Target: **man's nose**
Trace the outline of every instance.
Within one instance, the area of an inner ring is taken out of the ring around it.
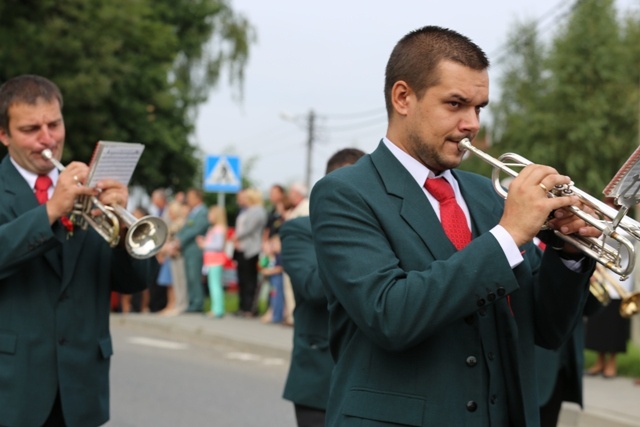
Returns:
[[[50,144],[56,141],[52,131],[48,126],[44,125],[39,129],[38,136],[38,142],[49,145]]]
[[[460,122],[460,127],[462,132],[469,132],[474,134],[478,132],[480,128],[479,116],[475,108],[471,108],[466,111],[464,116]]]

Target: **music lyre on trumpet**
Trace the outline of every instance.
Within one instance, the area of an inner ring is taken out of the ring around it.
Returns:
[[[591,257],[608,269],[619,275],[623,279],[627,278],[634,269],[635,259],[635,250],[632,242],[616,230],[620,228],[635,240],[640,240],[640,223],[627,216],[628,209],[639,202],[640,180],[638,161],[640,157],[640,146],[632,155],[605,190],[605,194],[614,198],[622,207],[618,210],[579,189],[572,184],[559,186],[548,190],[548,197],[568,195],[576,195],[583,204],[591,208],[601,218],[596,218],[590,214],[574,206],[568,207],[574,214],[602,232],[602,236],[598,238],[564,234],[554,230],[555,235],[572,244],[586,255]],[[470,139],[466,138],[459,142],[459,149],[471,152],[493,166],[492,178],[495,191],[506,200],[507,192],[502,186],[500,180],[500,171],[514,178],[519,174],[512,167],[524,167],[533,163],[525,158],[513,153],[506,153],[497,158],[493,157],[472,145]],[[622,251],[626,252],[625,257],[621,256]]]
[[[90,224],[108,243],[111,247],[115,247],[120,241],[120,229],[127,229],[124,239],[125,247],[128,252],[133,258],[142,259],[148,258],[157,254],[164,244],[168,236],[167,225],[161,218],[149,215],[139,219],[122,207],[117,205],[109,206],[103,204],[94,196],[82,196],[76,200],[71,214],[76,218],[77,225],[86,230]],[[40,154],[49,161],[60,171],[64,171],[65,167],[53,155],[50,149],[46,149]],[[97,215],[91,214],[97,209],[101,213]]]

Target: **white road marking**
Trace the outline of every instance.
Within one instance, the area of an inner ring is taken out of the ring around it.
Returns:
[[[261,363],[265,365],[282,365],[285,363],[284,359],[276,358],[264,358],[258,355],[250,353],[242,352],[230,352],[232,353],[227,353],[226,358],[229,359],[242,361],[249,362],[257,362]]]
[[[157,339],[145,337],[130,337],[127,341],[133,344],[142,345],[159,348],[175,350],[185,350],[190,346],[186,345],[188,344],[171,341]]]

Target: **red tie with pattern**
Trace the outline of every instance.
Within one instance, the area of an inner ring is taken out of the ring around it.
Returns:
[[[48,191],[52,184],[51,178],[47,175],[38,175],[34,186],[35,190],[35,195],[37,199],[40,204],[44,204],[48,199]]]
[[[468,227],[466,218],[464,213],[456,201],[454,192],[451,186],[445,178],[433,178],[426,180],[424,186],[438,201],[440,205],[440,218],[444,231],[456,248],[459,250],[466,246],[471,240],[471,233]]]

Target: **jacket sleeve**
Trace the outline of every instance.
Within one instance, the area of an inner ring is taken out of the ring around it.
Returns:
[[[301,217],[284,222],[279,231],[282,242],[282,263],[285,271],[290,277],[296,300],[302,299],[314,304],[319,304],[326,305],[327,302],[322,283],[319,276],[318,272],[315,249],[314,249],[310,226],[309,217]]]

